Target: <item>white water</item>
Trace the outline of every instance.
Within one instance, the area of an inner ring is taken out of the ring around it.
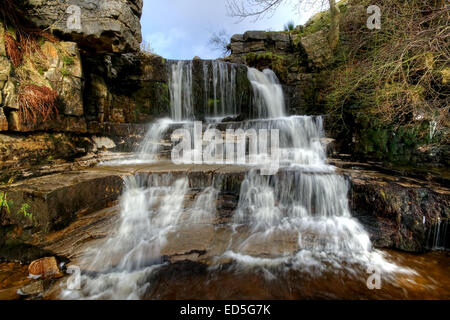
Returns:
[[[244,267],[259,265],[264,266],[284,265],[289,261],[293,268],[315,267],[315,271],[324,271],[325,266],[332,264],[336,268],[343,268],[348,264],[358,264],[364,268],[372,267],[381,272],[408,271],[388,262],[381,252],[373,249],[368,234],[357,220],[352,217],[348,205],[348,185],[343,177],[335,173],[335,167],[326,164],[326,152],[320,141],[323,136],[323,126],[321,117],[298,116],[286,117],[282,89],[274,73],[269,70],[260,71],[250,68],[248,75],[254,89],[255,97],[261,116],[267,116],[271,119],[244,122],[238,126],[243,129],[278,129],[280,133],[281,167],[286,169],[275,176],[269,177],[259,175],[256,170],[250,170],[241,186],[238,208],[234,215],[234,229],[238,231],[240,227],[249,227],[250,235],[243,239],[240,235],[231,240],[225,256],[234,259]],[[253,248],[265,243],[269,244],[274,241],[286,241],[290,236],[297,239],[296,254],[280,253],[276,245],[272,246],[271,258],[252,256]]]
[[[193,108],[192,81],[192,61],[178,61],[177,63],[171,65],[171,76],[169,79],[171,111],[171,119],[175,121],[180,121],[188,119],[192,119],[194,112]]]
[[[396,272],[411,272],[387,261],[385,255],[372,247],[368,234],[357,220],[352,217],[348,205],[348,186],[346,180],[336,172],[334,167],[327,165],[326,152],[320,141],[323,136],[323,126],[321,117],[298,116],[286,117],[283,92],[273,72],[249,69],[248,75],[253,87],[260,115],[266,118],[229,125],[231,129],[280,129],[281,164],[282,170],[274,177],[261,176],[256,170],[250,170],[241,186],[238,207],[229,226],[233,231],[228,239],[221,239],[229,244],[218,255],[216,261],[220,265],[222,258],[231,259],[237,263],[237,268],[255,268],[283,270],[294,269],[307,271],[312,275],[320,275],[323,271],[343,270],[348,273],[355,273],[354,264],[364,269],[370,267],[388,276]],[[94,248],[87,254],[89,269],[100,270],[100,274],[96,276],[83,275],[82,291],[63,291],[63,298],[124,299],[136,299],[142,297],[150,285],[148,279],[161,265],[160,254],[168,240],[168,235],[184,227],[191,225],[211,224],[217,213],[217,198],[220,191],[210,186],[203,189],[188,206],[185,200],[189,191],[187,177],[172,181],[164,181],[152,176],[148,181],[140,181],[133,177],[125,179],[126,188],[121,200],[121,219],[119,227],[101,247]],[[172,120],[160,120],[152,125],[142,145],[140,159],[156,160],[160,150],[159,141],[174,120],[192,119],[192,64],[185,62],[179,62],[171,67]],[[213,114],[217,116],[230,112],[229,103],[233,104],[233,85],[226,84],[234,78],[221,63],[211,63],[212,69],[203,66],[204,74],[213,73],[212,87],[214,98],[220,97],[220,103],[214,99]],[[206,92],[211,89],[209,81],[204,82]],[[187,121],[188,127],[193,122]]]
[[[125,189],[120,200],[120,220],[117,228],[100,246],[91,248],[86,251],[82,262],[84,269],[97,273],[93,275],[82,275],[81,284],[81,290],[63,290],[61,298],[68,299],[137,299],[142,298],[149,286],[149,277],[163,265],[161,258],[161,251],[167,243],[168,236],[179,228],[197,224],[206,221],[210,221],[214,217],[218,191],[212,187],[207,188],[196,196],[192,206],[187,206],[188,181],[186,177],[175,180],[170,174],[160,176],[151,176],[145,179],[138,176],[124,177]]]
[[[212,82],[213,86],[212,95],[212,110],[211,107],[211,101],[209,98],[211,94],[208,80],[205,85],[205,94],[206,98],[205,111],[206,119],[214,122],[214,120],[221,119],[228,116],[234,116],[236,113],[236,106],[237,102],[236,93],[236,66],[233,64],[227,63],[220,61],[203,61],[204,78],[209,79],[209,72],[212,72]]]
[[[285,117],[285,103],[283,91],[278,79],[273,71],[269,69],[266,69],[262,72],[254,68],[248,68],[248,78],[254,90],[254,100],[259,112],[259,118],[278,118]]]
[[[438,217],[437,223],[436,221],[430,230],[428,230],[428,237],[427,241],[429,249],[434,250],[448,250],[448,242],[447,244],[448,239],[447,232],[448,226],[450,223],[448,220],[442,220]]]

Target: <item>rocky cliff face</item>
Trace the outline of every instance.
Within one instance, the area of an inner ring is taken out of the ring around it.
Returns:
[[[320,114],[324,112],[319,106],[317,92],[317,88],[320,78],[316,71],[330,63],[332,56],[331,51],[323,32],[319,32],[303,37],[296,32],[280,32],[248,31],[243,34],[237,34],[232,37],[230,45],[231,55],[225,59],[232,62],[241,63],[261,70],[268,68],[272,69],[285,87],[284,90],[286,95],[288,108],[292,114]]]
[[[143,4],[141,0],[125,1],[55,1],[26,0],[13,3],[16,11],[7,13],[16,18],[1,17],[0,27],[0,149],[5,150],[2,154],[0,168],[3,172],[2,181],[21,175],[20,168],[28,168],[44,162],[50,164],[58,159],[72,159],[95,149],[95,143],[90,137],[95,134],[130,135],[130,130],[142,135],[141,128],[128,127],[124,130],[122,123],[145,122],[150,119],[145,112],[139,112],[143,103],[157,114],[169,109],[167,101],[155,101],[154,97],[165,97],[167,90],[163,58],[138,53],[141,40],[140,19]],[[34,110],[43,110],[43,114],[29,113],[28,105]],[[133,146],[126,139],[117,139],[129,148]],[[51,101],[47,98],[53,95],[57,98]],[[62,140],[66,147],[60,148]],[[44,32],[44,28],[52,33]]]
[[[63,39],[77,42],[82,49],[96,54],[100,53],[121,52],[135,52],[139,51],[141,40],[140,18],[142,13],[143,1],[139,0],[28,0],[20,0],[20,4],[26,13],[25,17],[40,28],[47,28]]]

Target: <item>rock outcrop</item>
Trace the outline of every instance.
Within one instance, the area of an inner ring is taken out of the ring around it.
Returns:
[[[312,34],[300,38],[300,42],[308,58],[308,62],[312,68],[321,68],[325,67],[329,65],[333,58],[333,52],[329,44],[327,36],[327,31],[320,30]]]
[[[46,257],[33,261],[28,267],[29,273],[31,277],[37,278],[38,277],[43,279],[61,277],[62,275],[58,266],[57,261],[55,257]]]
[[[297,31],[284,32],[247,31],[246,33],[233,35],[229,47],[231,51],[231,55],[224,60],[237,63],[242,63],[261,70],[268,68],[272,69],[277,75],[283,85],[287,103],[288,110],[293,114],[319,114],[322,112],[316,107],[317,101],[315,87],[316,89],[317,76],[313,71],[318,68],[322,67],[322,65],[317,65],[315,61],[311,60],[305,49],[302,45],[302,40]],[[316,42],[311,38],[306,38],[307,43],[317,46]]]
[[[84,61],[85,69],[90,71],[86,74],[85,108],[87,120],[93,124],[97,123],[97,127],[100,131],[104,123],[146,123],[158,117],[162,117],[170,115],[169,100],[168,75],[165,59],[159,56],[146,53],[131,53],[115,55],[109,54],[96,57],[86,57]]]
[[[17,99],[15,87],[11,79],[12,65],[7,56],[5,44],[5,40],[4,36],[5,32],[3,23],[0,20],[0,131],[7,131],[9,127],[7,118],[5,114],[4,108],[8,107],[12,109],[18,109]]]
[[[138,52],[142,38],[140,24],[140,19],[142,12],[143,0],[137,0],[20,0],[22,7],[26,13],[25,17],[40,28],[48,28],[55,34],[66,40],[77,42],[81,49],[94,53],[129,52]]]
[[[338,161],[333,164],[343,167],[342,172],[348,179],[350,183],[349,200],[353,215],[357,217],[369,232],[374,246],[384,248],[393,248],[411,252],[422,252],[433,247],[433,239],[438,237],[434,230],[438,223],[449,223],[450,217],[450,190],[442,185],[441,182],[425,181],[420,178],[404,176],[394,172],[385,174],[385,169],[372,167],[368,164],[356,163],[347,163]],[[445,230],[441,230],[441,245],[445,246],[449,234],[445,234]]]

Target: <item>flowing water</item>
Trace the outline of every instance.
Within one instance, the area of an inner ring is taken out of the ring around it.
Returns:
[[[256,283],[256,288],[267,287],[277,288],[296,280],[300,284],[290,292],[280,291],[280,298],[343,298],[352,293],[362,298],[367,290],[365,279],[374,272],[385,282],[392,283],[403,277],[418,277],[418,272],[395,263],[387,252],[374,249],[365,228],[351,215],[348,204],[348,183],[326,160],[326,151],[320,140],[324,136],[321,117],[286,115],[282,88],[272,70],[259,71],[249,67],[248,76],[254,91],[254,100],[261,118],[226,125],[226,129],[246,130],[279,129],[280,169],[276,175],[262,176],[257,168],[258,163],[241,163],[256,167],[249,170],[241,185],[237,206],[229,220],[220,217],[218,196],[222,196],[220,179],[214,176],[212,184],[199,189],[189,185],[187,177],[176,178],[171,175],[132,176],[125,178],[125,190],[120,201],[121,219],[118,227],[102,245],[86,252],[84,264],[89,272],[82,276],[82,291],[64,290],[62,298],[117,299],[161,298],[168,297],[195,298],[239,298],[233,291],[221,293],[213,288],[222,285],[232,291],[234,286],[248,291],[242,283]],[[151,125],[139,153],[139,160],[157,161],[160,151],[160,140],[173,124],[182,122],[185,127],[193,128],[194,108],[192,94],[192,62],[180,61],[170,65],[170,82],[172,118],[160,120]],[[204,81],[203,85],[206,93],[212,91],[213,101],[205,94],[205,108],[210,107],[207,115],[213,120],[208,124],[208,128],[219,128],[218,120],[235,112],[235,73],[232,65],[221,62],[203,64]],[[194,237],[216,239],[209,243],[211,255],[208,265],[202,274],[185,275],[164,280],[164,270],[172,267],[160,256],[184,234]],[[185,292],[176,281],[191,289],[193,285],[192,278],[213,287],[206,293],[200,290]],[[355,282],[357,289],[349,285],[345,294],[331,288],[333,281]],[[248,298],[267,297],[256,289],[253,296],[242,296]],[[161,283],[170,283],[170,290]]]
[[[259,118],[281,118],[285,116],[285,104],[283,91],[278,79],[273,71],[269,69],[266,69],[262,72],[254,68],[248,68],[248,78],[253,88],[255,96],[254,97],[256,106],[257,106],[259,114]]]

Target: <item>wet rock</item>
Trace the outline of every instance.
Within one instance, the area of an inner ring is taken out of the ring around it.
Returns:
[[[88,150],[92,148],[92,141],[84,137],[69,134],[57,133],[43,133],[23,135],[8,133],[10,134],[0,134],[0,178],[3,182],[2,174],[9,169],[25,170],[31,166],[47,164],[53,160],[61,159],[65,159],[69,160],[85,154]]]
[[[75,117],[60,115],[51,119],[49,119],[44,122],[35,122],[37,123],[27,122],[23,121],[19,116],[18,111],[10,111],[8,115],[9,131],[20,132],[47,131],[54,132],[77,133],[79,134],[87,132],[87,125],[85,119],[81,117]]]
[[[30,276],[34,277],[38,277],[44,279],[61,277],[63,275],[60,271],[55,257],[45,257],[34,261],[30,264],[28,268]]]
[[[368,230],[375,246],[393,248],[411,252],[423,252],[427,247],[427,234],[437,221],[449,219],[450,215],[448,208],[450,204],[450,190],[420,180],[396,177],[387,175],[381,173],[350,170],[348,172],[351,183],[350,202],[353,212]]]
[[[20,295],[17,293],[20,288],[14,287],[13,288],[9,288],[0,290],[0,300],[16,300],[20,299]]]
[[[32,283],[21,288],[17,291],[18,294],[24,296],[29,296],[42,294],[44,291],[44,282],[40,280],[38,281],[32,282]]]
[[[21,0],[24,9],[26,18],[39,27],[44,28],[51,28],[53,32],[64,38],[76,42],[85,50],[97,53],[108,52],[135,52],[139,51],[139,46],[142,39],[141,35],[140,20],[143,4],[141,0],[126,1],[116,0],[105,0],[93,1],[75,0],[68,2],[57,0],[41,1],[43,0]]]

